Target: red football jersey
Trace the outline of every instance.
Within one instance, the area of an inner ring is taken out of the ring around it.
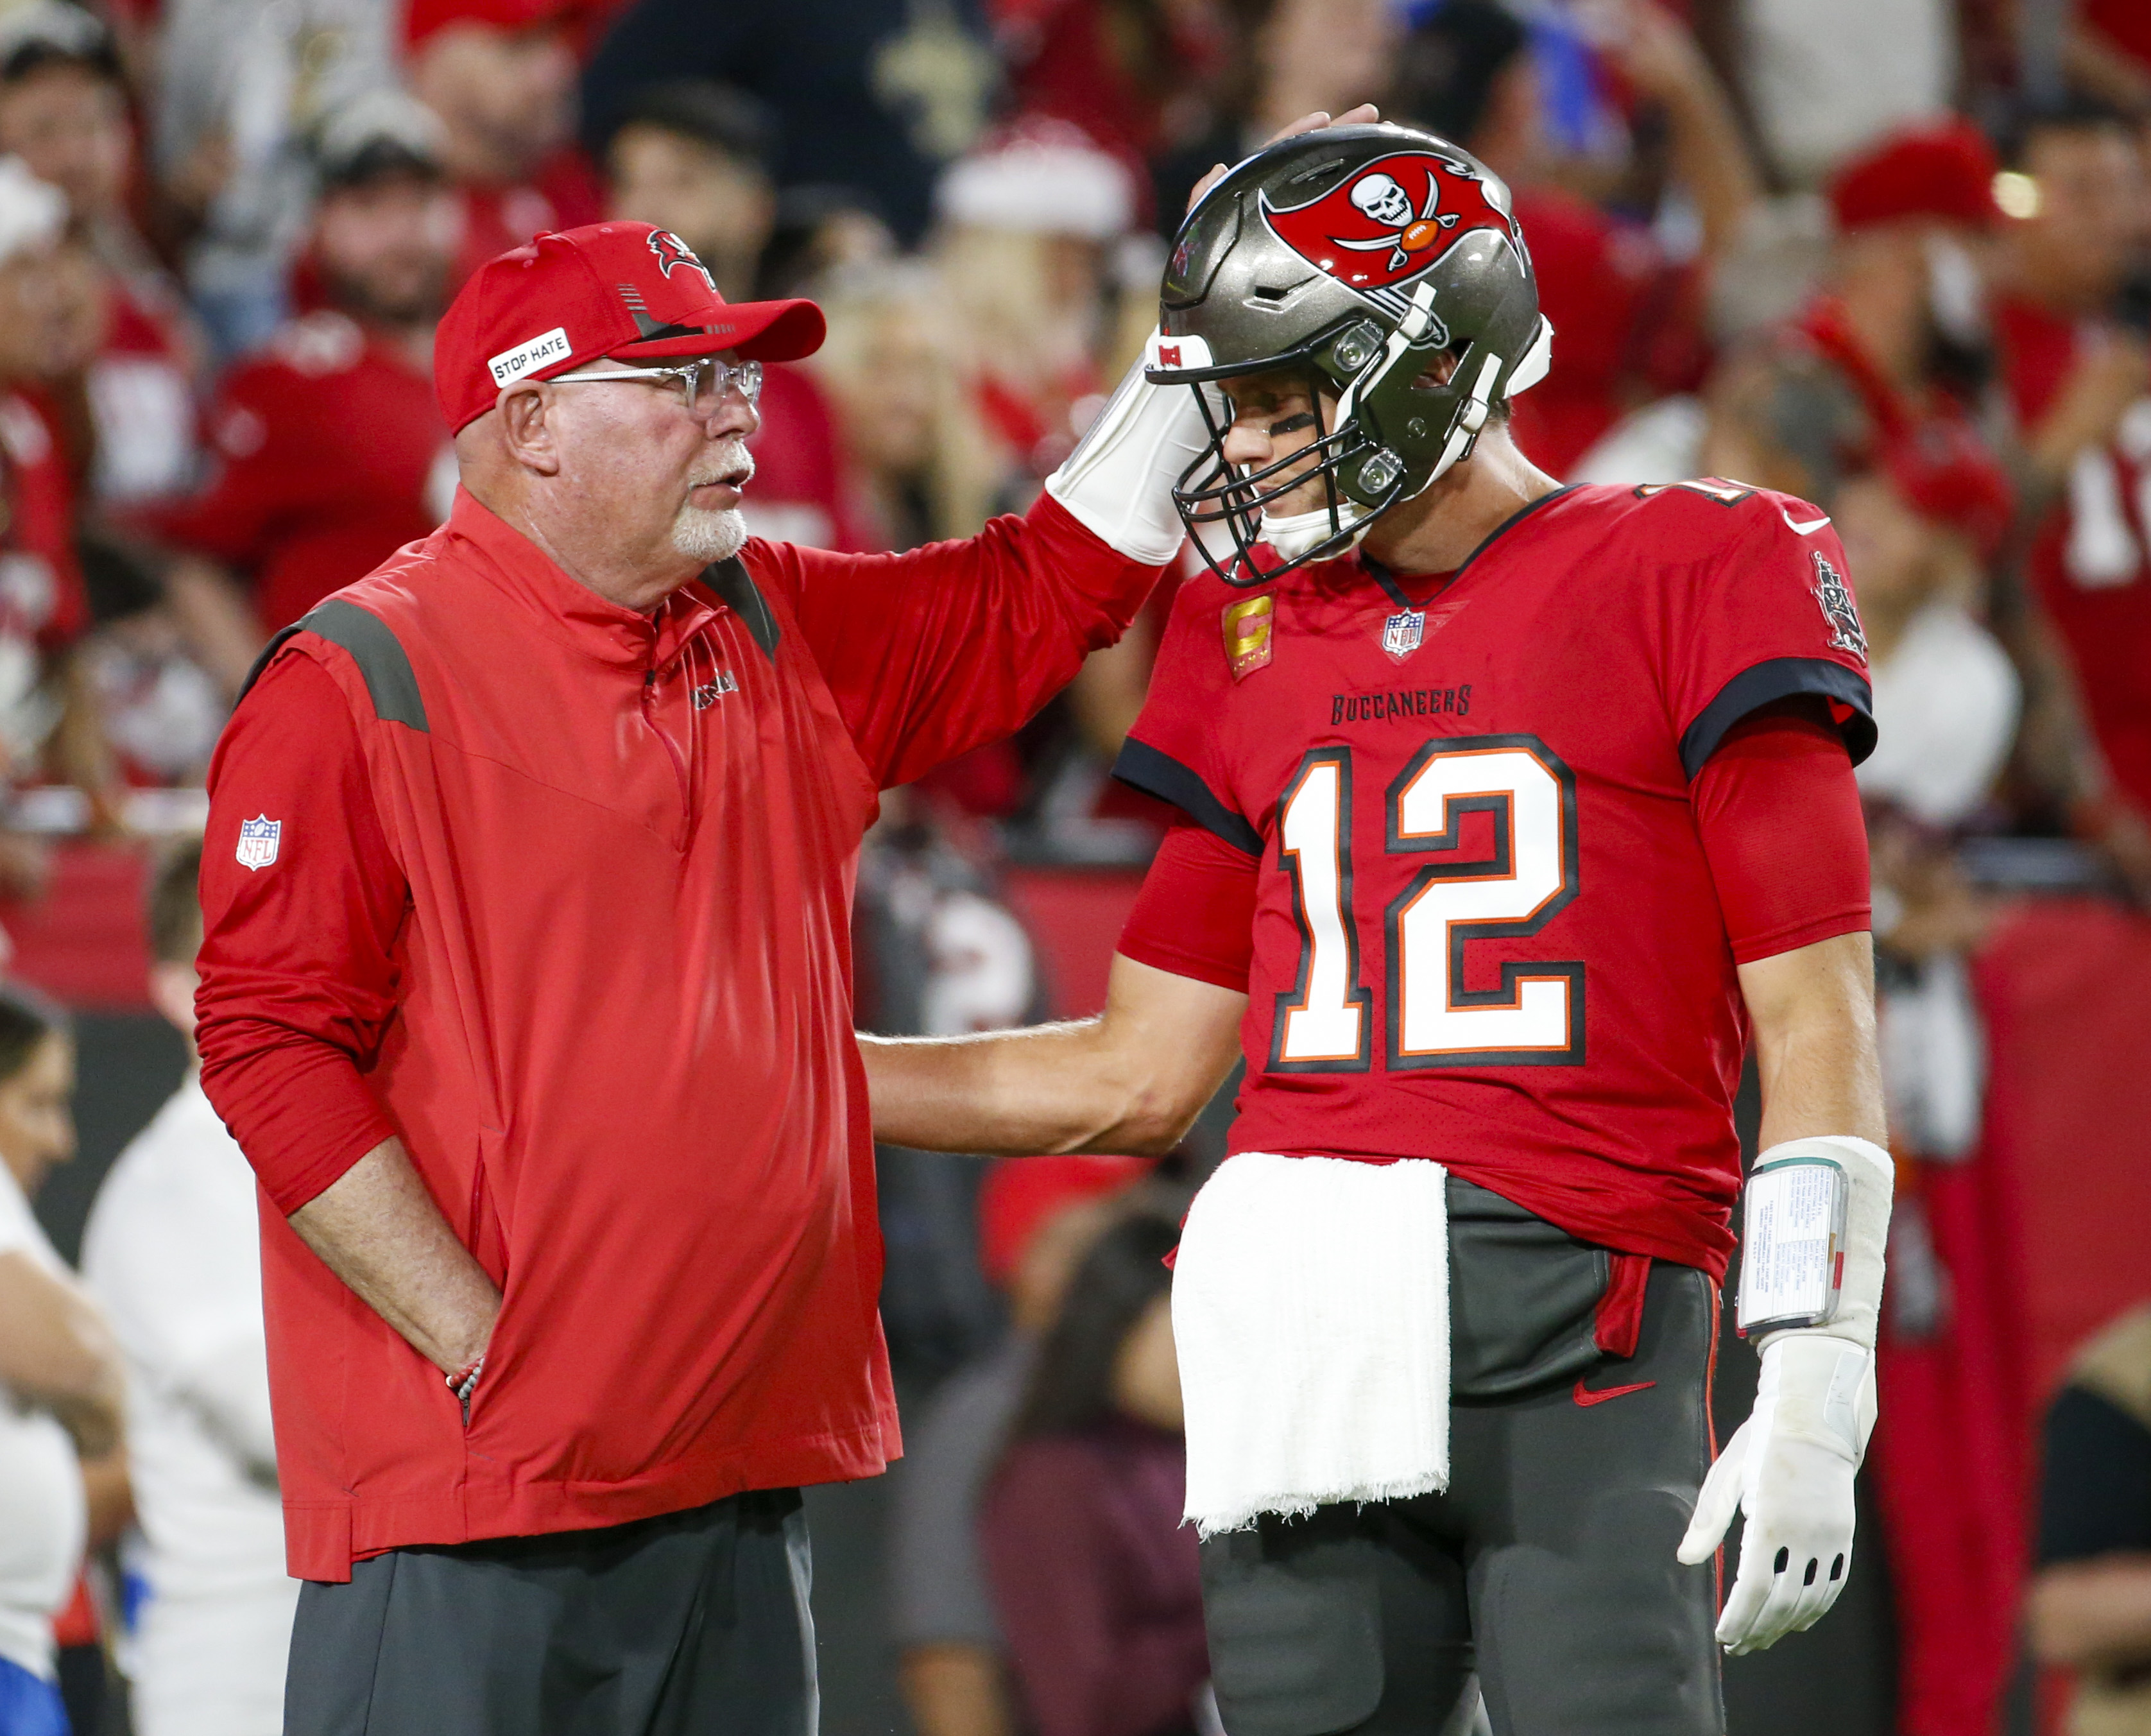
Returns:
[[[2093,731],[2118,783],[2137,807],[2151,812],[2151,397],[2131,405],[2109,443],[2077,454],[2064,493],[2040,529],[2029,564],[2038,597],[2067,644]],[[2074,322],[2022,302],[2003,302],[1996,311],[2006,379],[2015,415],[2027,428],[2042,420],[2077,362],[2078,337]]]
[[[457,478],[453,451],[430,377],[402,351],[341,313],[322,310],[293,321],[259,354],[239,364],[226,380],[208,421],[216,465],[201,496],[151,516],[161,534],[252,573],[261,625],[273,631],[296,620],[324,597],[363,576],[403,545],[428,535],[447,516]]]
[[[1730,726],[1763,704],[1801,693],[1830,700],[1856,762],[1874,744],[1864,640],[1836,536],[1819,509],[1784,495],[1709,481],[1661,488],[1571,488],[1546,497],[1507,523],[1451,579],[1398,579],[1354,556],[1239,590],[1207,574],[1185,585],[1119,774],[1260,860],[1242,1088],[1230,1148],[1376,1159],[1432,1157],[1590,1242],[1723,1272],[1740,1168],[1732,1111],[1746,1033],[1733,959],[1689,799],[1689,782]]]

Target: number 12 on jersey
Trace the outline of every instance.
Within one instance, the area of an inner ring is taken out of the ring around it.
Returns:
[[[1545,927],[1580,891],[1574,773],[1541,741],[1528,734],[1439,738],[1425,744],[1388,787],[1385,809],[1385,855],[1429,857],[1380,913],[1386,959],[1385,1065],[1389,1069],[1531,1065],[1582,1065],[1585,1059],[1584,966],[1580,961],[1504,962],[1497,987],[1465,987],[1465,950],[1470,941],[1527,938]],[[1353,749],[1333,746],[1309,752],[1279,802],[1280,863],[1290,877],[1302,949],[1298,982],[1278,998],[1270,1065],[1278,1071],[1364,1070],[1372,1064],[1372,997],[1363,976],[1352,853]],[[1465,814],[1491,816],[1492,855],[1458,860]]]

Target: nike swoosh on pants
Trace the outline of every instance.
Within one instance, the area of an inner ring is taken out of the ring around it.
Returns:
[[[1583,1406],[1595,1405],[1623,1395],[1650,1389],[1658,1384],[1654,1381],[1647,1381],[1596,1390],[1587,1389],[1583,1378],[1579,1377],[1573,1394],[1576,1404]]]

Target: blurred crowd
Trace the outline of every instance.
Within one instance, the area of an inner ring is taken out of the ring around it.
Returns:
[[[757,534],[853,550],[903,549],[1024,507],[1086,428],[1151,327],[1165,247],[1197,180],[1299,114],[1366,102],[1462,143],[1510,183],[1555,333],[1552,374],[1516,407],[1519,445],[1563,482],[1781,488],[1838,522],[1872,660],[1881,747],[1860,774],[1869,802],[1892,1136],[1908,1177],[1891,1248],[1893,1329],[1913,1340],[1947,1329],[1951,1288],[1923,1228],[1918,1176],[1976,1148],[1987,1055],[1966,965],[2010,878],[2151,898],[2151,13],[2128,0],[17,0],[0,14],[0,914],[45,888],[53,832],[123,838],[201,781],[225,714],[270,636],[446,515],[456,473],[430,376],[434,321],[477,264],[542,230],[620,216],[676,232],[729,297],[812,295],[829,316],[822,352],[769,373],[747,514]],[[1194,1551],[1177,1524],[1177,1402],[1161,1257],[1205,1157],[1199,1143],[1157,1172],[1098,1159],[979,1170],[929,1154],[883,1152],[889,1335],[919,1412],[893,1545],[904,1694],[923,1736],[1156,1736],[1207,1728]],[[190,1669],[285,1620],[250,1294],[125,1253],[127,1212],[200,1211],[205,1250],[251,1211],[220,1130],[182,1093],[134,1170],[192,1150],[222,1178],[134,1202],[109,1183],[89,1295],[18,1207],[65,1146],[66,1021],[28,998],[0,1005],[0,1308],[38,1327],[1,1334],[0,1450],[79,1484],[66,1548],[129,1533],[133,1581],[214,1637],[148,1624],[133,1648],[138,1728],[233,1736],[254,1711],[195,1716]],[[1007,862],[1141,865],[1162,830],[1156,808],[1111,782],[1170,595],[1024,732],[892,796],[861,873],[860,1022],[882,1030],[960,1032],[1036,1017],[1046,1004],[1030,942],[994,888]],[[0,1662],[49,1666],[35,1602],[65,1597],[11,1561],[23,1485],[0,1469]],[[185,863],[160,880],[157,942],[175,1022],[187,1022]],[[2055,1616],[2037,1632],[2067,1661],[2151,1658],[2151,1591],[2135,1629],[2088,1652]],[[123,1407],[137,1436],[131,1498],[117,1435]],[[95,1631],[79,1597],[60,1637]]]

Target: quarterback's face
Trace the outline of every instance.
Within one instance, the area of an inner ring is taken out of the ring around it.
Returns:
[[[1323,392],[1318,417],[1313,386],[1304,374],[1282,372],[1234,377],[1222,382],[1233,419],[1222,446],[1222,457],[1245,473],[1260,471],[1302,452],[1306,455],[1303,464],[1280,471],[1266,487],[1292,482],[1296,476],[1307,478],[1268,503],[1265,510],[1276,518],[1318,509],[1328,504],[1328,492],[1317,473],[1318,455],[1310,449],[1325,429],[1333,427],[1337,401]]]

